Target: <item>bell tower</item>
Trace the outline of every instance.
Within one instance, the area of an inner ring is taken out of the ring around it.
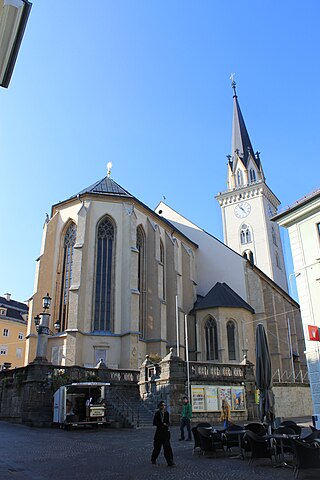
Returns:
[[[219,201],[222,211],[224,243],[237,252],[246,257],[286,291],[288,291],[288,287],[280,231],[278,225],[271,221],[270,217],[275,216],[280,202],[267,185],[262,166],[259,152],[254,152],[240,108],[236,91],[236,84],[232,74],[233,104],[233,115],[231,155],[228,155],[227,174],[227,190],[219,193],[215,198]]]

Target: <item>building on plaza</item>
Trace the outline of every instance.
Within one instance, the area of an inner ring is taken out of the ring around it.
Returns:
[[[319,311],[320,313],[320,297],[319,293],[320,283],[320,191],[319,189],[294,203],[294,204],[277,215],[272,219],[279,224],[288,229],[293,259],[294,271],[301,311],[306,347],[306,355],[307,359],[311,392],[314,412],[318,419],[318,429],[320,425],[320,340],[319,334],[320,322]]]
[[[228,169],[230,182],[228,191],[217,196],[224,213],[224,227],[227,240],[224,244],[161,201],[154,211],[111,179],[110,174],[66,200],[53,205],[51,214],[44,224],[41,252],[37,264],[35,291],[31,301],[27,337],[26,363],[32,362],[35,357],[37,336],[32,319],[41,309],[42,298],[48,291],[52,297],[50,330],[59,323],[59,332],[49,335],[48,358],[53,364],[93,366],[101,359],[110,367],[138,369],[146,355],[156,354],[163,358],[178,341],[180,357],[185,358],[185,314],[188,322],[190,359],[204,362],[227,363],[240,363],[245,355],[253,362],[255,357],[255,327],[258,322],[263,322],[268,332],[274,376],[291,370],[291,344],[295,354],[295,372],[305,367],[304,344],[299,305],[288,295],[280,236],[277,225],[271,223],[267,214],[269,207],[274,214],[279,202],[265,183],[261,163],[250,149],[244,155],[240,147],[246,148],[249,139],[235,94],[234,125],[233,146],[237,151],[230,159]],[[237,243],[228,243],[231,237],[237,237]],[[288,341],[288,318],[290,326],[290,341]],[[235,183],[238,176],[243,182]]]
[[[20,367],[24,365],[25,349],[25,339],[27,330],[28,310],[28,306],[24,303],[12,300],[10,294],[5,294],[5,297],[0,296],[0,369],[12,367],[10,368]]]

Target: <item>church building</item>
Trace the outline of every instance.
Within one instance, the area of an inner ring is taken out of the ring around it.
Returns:
[[[266,183],[259,154],[254,153],[239,106],[234,83],[234,102],[232,150],[228,165],[228,190],[216,196],[222,208],[225,244],[162,202],[153,210],[117,183],[110,174],[66,200],[53,205],[50,218],[44,224],[41,251],[37,264],[34,294],[30,306],[25,364],[32,362],[36,355],[37,334],[32,319],[41,309],[42,298],[48,291],[52,299],[47,359],[55,365],[76,365],[94,367],[101,359],[111,368],[139,369],[147,354],[165,357],[171,348],[179,349],[179,356],[185,360],[185,318],[188,326],[188,347],[190,360],[228,364],[240,364],[244,358],[255,362],[255,332],[257,323],[262,322],[267,330],[274,376],[291,370],[293,354],[295,372],[305,369],[304,342],[299,306],[288,294],[283,254],[278,226],[269,220],[269,215],[274,215],[279,202]]]

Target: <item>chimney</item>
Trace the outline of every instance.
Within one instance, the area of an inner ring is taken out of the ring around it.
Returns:
[[[6,293],[4,294],[7,301],[9,302],[11,299],[11,294],[10,293]]]

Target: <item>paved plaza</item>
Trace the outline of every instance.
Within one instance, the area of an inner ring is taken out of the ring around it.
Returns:
[[[255,460],[250,467],[247,460],[229,458],[220,453],[216,458],[193,455],[193,442],[178,442],[179,430],[176,426],[171,429],[172,444],[176,466],[171,468],[167,466],[162,453],[160,454],[158,466],[153,466],[150,461],[154,428],[134,429],[82,429],[67,431],[54,428],[32,428],[20,425],[0,422],[0,480],[47,480],[52,479],[67,480],[98,480],[119,479],[137,480],[160,479],[172,480],[177,479],[258,480],[280,480],[293,479],[293,470],[286,468],[272,468],[270,460]]]

